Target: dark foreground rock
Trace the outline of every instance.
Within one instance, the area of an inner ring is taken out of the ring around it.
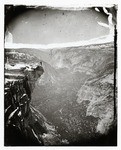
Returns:
[[[32,56],[28,58],[30,62],[27,65],[23,60],[23,63],[20,63],[19,58],[22,62],[22,57],[18,56],[20,55],[24,56],[26,54],[21,54],[14,52],[9,52],[6,54],[5,73],[5,104],[4,102],[5,110],[5,145],[8,146],[17,146],[21,145],[25,146],[30,145],[30,146],[39,145],[60,145],[65,143],[62,141],[60,136],[57,132],[55,128],[51,123],[47,121],[45,117],[39,112],[30,104],[31,98],[31,93],[34,89],[35,83],[39,77],[43,74],[44,71],[40,63],[32,65],[32,62],[30,65],[31,59],[33,60]]]

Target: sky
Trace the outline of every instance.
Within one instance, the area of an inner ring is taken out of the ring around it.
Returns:
[[[17,17],[8,25],[8,29],[6,33],[6,42],[11,43],[33,44],[47,45],[50,44],[59,44],[76,42],[81,41],[85,41],[101,37],[110,34],[110,29],[109,25],[108,18],[105,14],[100,13],[99,11],[93,9],[81,10],[77,10],[75,11],[71,10],[67,10],[47,9],[34,9],[21,14]]]

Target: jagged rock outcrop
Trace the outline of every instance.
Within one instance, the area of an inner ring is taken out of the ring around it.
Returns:
[[[114,80],[114,72],[115,68],[114,55],[115,51],[114,50],[114,43],[107,43],[105,44],[98,44],[85,46],[74,48],[73,47],[69,49],[57,50],[53,51],[53,55],[52,59],[53,65],[54,65],[58,68],[63,68],[65,67],[70,69],[70,71],[77,72],[77,71],[84,74],[83,76],[87,77],[84,83],[83,82],[83,87],[81,84],[80,88],[77,93],[77,101],[79,105],[82,105],[82,102],[87,101],[88,101],[88,103],[86,112],[86,116],[93,116],[98,119],[98,124],[96,128],[96,132],[98,132],[102,134],[106,134],[114,123],[116,118],[116,114],[114,114],[115,101],[114,87],[115,89]]]
[[[32,64],[33,58],[34,57],[29,56],[25,56],[25,54],[21,54],[17,52],[7,52],[5,55],[6,60],[5,69],[5,145],[9,146],[10,145],[60,145],[64,142],[61,139],[60,135],[57,133],[55,128],[51,123],[47,121],[45,117],[30,104],[31,100],[31,93],[34,89],[35,83],[39,77],[43,74],[44,71],[41,65],[41,63],[36,64]],[[24,63],[24,58],[29,59],[29,64]]]
[[[114,57],[114,43],[109,43],[105,44],[101,44],[78,47],[66,48],[51,50],[51,62],[48,58],[48,62],[42,62],[42,66],[44,70],[43,76],[41,71],[43,71],[36,66],[41,66],[40,60],[42,56],[41,50],[28,50],[23,49],[23,53],[31,54],[34,53],[37,58],[33,58],[27,57],[30,59],[27,61],[21,59],[23,58],[16,57],[12,54],[11,58],[7,59],[9,51],[6,57],[5,72],[6,78],[11,76],[9,75],[14,67],[14,74],[18,74],[17,75],[17,78],[21,78],[18,75],[23,74],[26,78],[27,84],[31,91],[33,91],[31,95],[30,92],[26,93],[32,101],[29,103],[30,108],[30,112],[25,122],[25,133],[27,133],[27,137],[28,141],[36,141],[35,145],[39,144],[50,145],[58,145],[62,144],[73,145],[116,145],[117,127],[116,113],[114,111],[116,108],[115,93],[116,85],[114,85],[114,70],[115,66]],[[42,113],[54,126],[49,123],[50,128],[45,131],[45,126],[47,129],[46,119],[41,118]],[[43,119],[43,124],[39,123],[43,128],[37,127],[35,120],[39,117],[42,122]],[[60,135],[60,136],[56,133],[55,127]],[[22,69],[18,69],[19,73],[17,71],[18,66]],[[44,132],[40,130],[44,128],[44,131]],[[61,142],[61,137],[64,139]],[[41,138],[43,141],[41,144]],[[36,70],[41,70],[39,72]],[[110,137],[114,137],[113,139]],[[33,109],[32,104],[34,107]],[[38,78],[40,76],[42,77]]]

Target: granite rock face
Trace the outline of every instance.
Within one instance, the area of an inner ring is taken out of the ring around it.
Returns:
[[[51,56],[51,60],[43,64],[44,70],[41,80],[37,80],[38,84],[35,88],[32,95],[32,102],[35,107],[39,110],[58,127],[58,132],[64,137],[73,145],[92,145],[108,145],[112,144],[109,134],[114,130],[114,136],[116,136],[116,113],[114,112],[116,107],[115,90],[116,86],[114,84],[114,72],[115,68],[114,55],[115,52],[114,47],[114,43],[97,44],[68,48],[64,48],[52,49],[50,54]],[[103,136],[105,140],[100,141],[98,137],[102,137]],[[41,51],[38,50],[38,58],[41,54]]]
[[[17,145],[60,145],[64,143],[61,139],[54,126],[49,122],[47,120],[45,117],[30,104],[31,100],[31,94],[34,88],[36,80],[42,75],[44,71],[42,67],[40,62],[37,63],[37,58],[36,60],[36,64],[34,58],[28,55],[20,53],[14,51],[5,53],[5,57],[6,61],[5,66],[5,115],[5,144],[6,146]],[[34,64],[31,62],[34,61]],[[27,63],[24,62],[27,61]]]
[[[106,145],[116,145],[117,135],[117,115],[115,110],[117,109],[116,94],[116,86],[114,83],[115,64],[114,57],[115,56],[114,43],[106,43],[104,44],[96,44],[85,46],[74,47],[53,49],[45,52],[41,52],[41,50],[23,49],[18,50],[17,55],[20,53],[26,53],[22,55],[32,55],[36,56],[32,58],[28,57],[28,61],[22,60],[22,58],[17,57],[17,59],[11,60],[14,56],[13,53],[10,59],[6,58],[5,70],[6,81],[12,78],[20,81],[20,78],[26,78],[26,84],[28,90],[26,91],[28,96],[31,101],[29,107],[30,112],[26,122],[26,127],[30,127],[26,131],[29,136],[25,139],[30,139],[27,141],[35,141],[35,140],[27,138],[30,137],[37,137],[39,141],[43,140],[41,144],[46,145],[79,145],[84,146],[91,145],[95,146]],[[39,120],[43,120],[44,124],[43,126],[46,126],[48,132],[43,131],[43,128],[38,127],[38,123],[33,120],[37,117]],[[11,71],[13,77],[9,78]],[[41,64],[40,62],[41,58],[44,58]],[[22,69],[18,69],[19,73],[17,71],[18,66]],[[49,120],[49,124],[44,120]],[[44,119],[40,119],[44,115]],[[37,145],[36,142],[33,144]],[[32,126],[37,126],[36,128]]]

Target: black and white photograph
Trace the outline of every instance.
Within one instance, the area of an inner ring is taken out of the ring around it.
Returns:
[[[117,97],[117,19],[118,4],[94,5],[90,3],[89,5],[53,5],[41,5],[5,4],[4,7],[4,138],[4,147],[15,146],[57,146],[117,146],[117,110],[118,106]]]

